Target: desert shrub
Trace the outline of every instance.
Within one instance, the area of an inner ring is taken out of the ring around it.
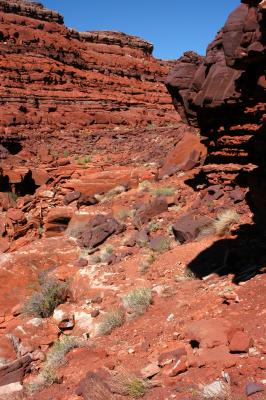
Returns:
[[[237,224],[238,223],[240,218],[238,213],[233,209],[228,209],[218,214],[217,218],[214,222],[213,224],[215,231],[215,233],[219,236],[223,236],[230,233],[232,229],[233,225]]]
[[[123,297],[123,303],[126,309],[131,310],[135,313],[134,314],[140,315],[144,313],[152,302],[152,298],[151,291],[149,288],[136,288],[124,296]]]
[[[171,224],[170,223],[167,227],[167,232],[169,235],[173,235],[173,225]]]
[[[92,161],[92,157],[88,155],[86,156],[77,158],[76,160],[78,165],[86,165],[86,164],[91,162]]]
[[[56,370],[59,367],[64,364],[66,354],[73,349],[79,347],[83,347],[83,342],[81,339],[74,336],[64,336],[56,341],[49,351],[48,351],[46,360],[41,371],[37,377],[33,381],[28,384],[27,389],[28,391],[33,392],[41,389],[45,387],[49,386],[58,381]]]
[[[185,281],[193,280],[197,278],[194,272],[188,267],[184,270],[183,274],[177,275],[176,274],[174,278],[176,282]]]
[[[67,283],[58,280],[49,278],[51,279],[46,279],[41,283],[41,287],[39,292],[33,293],[26,303],[23,308],[23,312],[28,315],[31,315],[37,317],[46,318],[52,315],[55,308],[60,304],[64,303],[66,299],[67,295]]]
[[[138,186],[139,191],[144,192],[142,191],[147,191],[147,192],[151,191],[152,185],[150,181],[146,180],[145,180],[141,182],[140,182]]]
[[[148,226],[148,230],[151,232],[155,232],[160,229],[161,224],[160,223],[159,221],[151,221]]]
[[[18,198],[18,194],[14,192],[7,192],[9,197],[16,202]]]
[[[121,308],[117,308],[115,309],[111,309],[103,315],[102,319],[97,328],[97,334],[100,335],[104,335],[109,333],[116,328],[121,326],[123,324],[124,320],[124,312]]]
[[[176,190],[174,187],[159,187],[161,188],[157,188],[153,190],[153,194],[156,196],[170,196],[174,194]]]
[[[124,222],[131,214],[130,215],[130,210],[126,209],[123,209],[121,210],[115,215],[116,219],[117,219],[122,222]]]
[[[148,270],[150,266],[155,260],[156,258],[153,252],[147,254],[141,262],[139,266],[139,271],[141,274],[145,274]]]
[[[142,379],[136,377],[130,378],[126,384],[126,389],[127,395],[128,395],[133,398],[136,399],[140,398],[144,396],[146,392],[146,387],[145,383]]]

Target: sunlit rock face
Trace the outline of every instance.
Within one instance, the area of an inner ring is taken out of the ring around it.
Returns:
[[[101,31],[80,33],[64,26],[62,15],[44,8],[40,3],[14,0],[0,0],[0,16],[1,20],[0,39],[1,101],[0,134],[8,136],[14,135],[43,134],[65,130],[72,131],[120,126],[147,126],[148,124],[165,125],[179,120],[163,82],[168,73],[171,63],[155,59],[152,55],[153,45],[145,40],[118,32]]]

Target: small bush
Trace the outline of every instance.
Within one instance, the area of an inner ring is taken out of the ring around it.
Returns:
[[[173,231],[173,225],[171,224],[170,223],[167,227],[167,233],[172,236],[173,234],[174,236]]]
[[[189,267],[185,269],[183,274],[181,275],[175,275],[175,281],[177,282],[184,281],[193,280],[197,278],[194,272],[193,272]]]
[[[97,334],[102,335],[108,334],[109,333],[116,328],[121,326],[124,322],[124,311],[120,308],[116,309],[112,309],[107,312],[103,315],[102,320],[98,326],[97,329]]]
[[[70,351],[75,348],[83,346],[83,342],[78,338],[74,336],[64,336],[54,343],[54,344],[48,352],[46,360],[41,371],[37,377],[28,385],[27,390],[31,392],[42,389],[45,387],[49,386],[58,381],[56,369],[65,363],[65,355]]]
[[[138,186],[139,191],[144,192],[144,191],[148,192],[151,191],[152,185],[150,181],[146,180],[145,180],[141,182],[140,182]]]
[[[135,399],[136,399],[140,398],[144,396],[146,392],[146,386],[144,381],[143,380],[136,377],[130,379],[129,380],[126,384],[126,391],[128,395]]]
[[[232,229],[233,225],[234,225],[238,223],[240,218],[238,213],[233,209],[229,209],[222,212],[218,215],[216,220],[215,220],[213,226],[214,224],[215,233],[219,236],[223,236],[230,233]]]
[[[155,232],[159,230],[161,225],[159,221],[151,221],[148,226],[148,230],[151,232]]]
[[[162,188],[158,188],[153,190],[153,194],[156,196],[170,196],[174,194],[176,190],[174,187],[160,187]]]
[[[117,219],[122,222],[124,222],[130,215],[130,210],[126,209],[123,209],[121,210],[115,215],[116,219]]]
[[[140,263],[139,267],[139,271],[141,274],[145,274],[148,270],[150,266],[155,260],[156,258],[153,252],[148,254],[147,254],[142,262]]]
[[[139,315],[143,314],[147,309],[151,303],[152,302],[152,298],[151,291],[149,288],[137,288],[126,294],[123,298],[123,302],[126,309],[131,310],[136,314]]]
[[[56,279],[45,279],[41,284],[41,290],[31,296],[24,306],[23,311],[26,314],[31,315],[37,317],[46,318],[52,315],[55,308],[60,304],[64,303],[67,297],[67,284]]]
[[[92,161],[92,157],[90,156],[83,156],[85,157],[80,157],[76,159],[78,165],[86,165],[86,164],[91,162]]]

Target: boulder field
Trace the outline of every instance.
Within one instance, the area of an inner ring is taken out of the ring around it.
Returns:
[[[131,400],[204,400],[263,400],[266,395],[266,295],[266,245],[263,221],[265,196],[264,184],[265,82],[265,1],[242,1],[208,48],[206,58],[188,51],[176,63],[153,59],[151,44],[139,38],[116,32],[77,32],[63,26],[63,16],[35,2],[0,0],[1,103],[0,128],[0,400]]]

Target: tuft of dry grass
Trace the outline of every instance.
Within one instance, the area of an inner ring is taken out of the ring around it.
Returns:
[[[64,364],[66,354],[75,348],[81,347],[84,345],[82,340],[80,338],[73,336],[64,336],[55,342],[48,352],[46,360],[41,371],[37,377],[31,382],[26,386],[26,390],[31,393],[40,390],[59,381],[56,373],[57,368]]]
[[[228,209],[218,214],[217,218],[214,222],[213,224],[215,231],[215,233],[219,236],[223,236],[230,233],[232,229],[235,224],[239,223],[240,217],[238,213],[233,209]]]
[[[120,308],[114,308],[116,309],[111,309],[103,315],[102,319],[97,328],[96,333],[99,335],[104,335],[109,333],[116,328],[121,326],[124,322],[125,316],[124,312],[125,311]]]
[[[144,313],[152,302],[152,298],[151,291],[149,288],[136,288],[124,296],[123,297],[123,303],[126,309],[129,310],[133,311],[135,315],[140,315]]]
[[[45,318],[51,316],[55,308],[60,304],[64,303],[67,297],[67,283],[59,281],[60,280],[49,278],[51,279],[45,279],[41,284],[41,288],[39,292],[34,293],[28,300],[25,304],[23,308],[23,313],[37,317]]]

